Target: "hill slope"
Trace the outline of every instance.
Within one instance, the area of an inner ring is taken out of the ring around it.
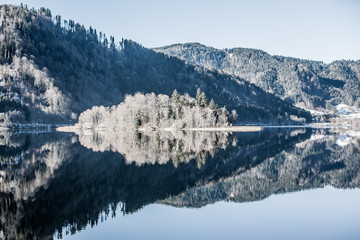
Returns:
[[[226,106],[229,110],[236,109],[240,117],[239,122],[256,122],[260,121],[281,123],[290,122],[298,117],[311,121],[310,114],[291,105],[240,78],[190,65],[181,60],[145,48],[130,40],[123,40],[117,44],[113,36],[109,38],[104,34],[92,28],[87,29],[71,20],[62,21],[60,16],[56,16],[53,23],[50,10],[42,8],[38,10],[30,10],[25,7],[2,5],[0,9],[1,26],[0,31],[0,86],[1,96],[18,104],[11,108],[0,109],[0,118],[2,122],[25,121],[25,111],[28,111],[27,118],[34,122],[75,122],[79,113],[95,105],[103,105],[108,106],[120,103],[126,94],[132,94],[138,91],[145,93],[154,92],[158,94],[171,94],[175,88],[182,94],[187,93],[194,97],[198,88],[205,92],[209,99],[213,98],[220,106]]]
[[[156,51],[177,57],[197,66],[201,66],[210,69],[217,69],[229,74],[243,78],[256,85],[268,92],[271,92],[282,98],[306,108],[324,110],[322,109],[332,110],[335,105],[342,103],[349,105],[359,105],[360,89],[360,60],[356,61],[335,61],[330,64],[326,64],[322,62],[279,56],[273,56],[261,50],[242,48],[227,49],[221,50],[205,46],[198,43],[189,43],[185,44],[177,44],[155,49]]]

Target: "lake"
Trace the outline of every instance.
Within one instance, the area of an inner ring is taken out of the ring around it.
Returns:
[[[261,132],[243,133],[195,132],[123,132],[119,133],[101,132],[64,133],[52,132],[0,132],[0,239],[100,239],[316,239],[359,239],[360,235],[360,137],[359,132],[349,129],[277,128],[264,128]]]

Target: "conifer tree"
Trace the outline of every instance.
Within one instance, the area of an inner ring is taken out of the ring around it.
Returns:
[[[196,95],[197,104],[200,105],[201,91],[200,87],[199,89],[198,87]]]
[[[136,114],[134,116],[134,128],[137,129],[141,126],[142,122],[141,121],[140,110],[138,110]]]
[[[175,89],[172,94],[172,95],[171,99],[173,104],[175,104],[175,105],[180,103],[180,96],[177,90]]]
[[[209,107],[210,109],[215,110],[217,109],[217,105],[215,103],[213,99],[212,98],[209,104]]]
[[[155,121],[156,126],[159,127],[160,127],[160,119],[161,117],[160,112],[158,109]]]
[[[175,89],[172,94],[172,96],[171,100],[174,107],[175,108],[174,119],[179,119],[181,117],[181,113],[182,107],[180,101],[180,95],[176,89]]]

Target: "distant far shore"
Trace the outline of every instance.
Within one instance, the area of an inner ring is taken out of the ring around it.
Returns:
[[[237,132],[258,132],[262,130],[262,127],[256,126],[226,126],[222,127],[216,127],[196,128],[188,128],[182,129],[172,128],[168,128],[150,129],[150,131],[202,131],[216,131]],[[62,127],[57,127],[56,130],[60,132],[74,132],[79,131],[82,129],[76,126],[60,126]],[[149,129],[147,128],[139,128],[138,131],[149,131]],[[106,130],[107,129],[101,128],[100,131],[102,130]],[[90,129],[84,128],[87,130],[92,130]]]

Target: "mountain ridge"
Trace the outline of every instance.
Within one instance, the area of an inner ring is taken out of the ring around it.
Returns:
[[[216,69],[222,72],[240,77],[258,86],[267,92],[271,92],[285,100],[307,109],[331,111],[335,105],[342,103],[359,106],[360,88],[360,60],[336,60],[329,64],[323,62],[284,56],[272,55],[262,50],[249,48],[244,48],[218,49],[198,43],[187,43],[183,44],[177,44],[156,48],[153,50],[177,57],[191,64],[204,67],[210,69]]]
[[[336,59],[329,62],[327,62],[323,60],[316,60],[308,58],[303,58],[294,56],[277,54],[272,54],[265,50],[259,48],[247,47],[236,46],[234,47],[229,47],[219,48],[204,44],[203,43],[194,41],[195,42],[189,41],[191,42],[175,43],[171,44],[162,46],[152,47],[150,48],[155,50],[156,51],[164,49],[169,49],[180,46],[188,45],[201,47],[208,48],[216,50],[223,50],[223,51],[240,49],[256,51],[260,52],[264,54],[270,55],[274,57],[285,58],[300,60],[315,62],[326,64],[330,64],[341,61],[348,62],[356,62],[360,61],[360,57],[359,59],[344,59],[346,58],[340,59]]]

